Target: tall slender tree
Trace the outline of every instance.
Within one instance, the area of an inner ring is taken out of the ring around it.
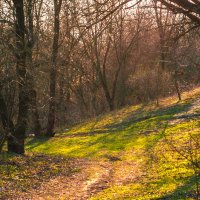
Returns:
[[[54,35],[53,40],[52,51],[51,60],[50,79],[50,83],[49,102],[49,108],[48,119],[46,136],[51,137],[53,137],[55,133],[54,132],[55,119],[56,109],[56,85],[57,67],[57,59],[59,44],[60,25],[60,13],[62,4],[62,0],[54,0],[54,31],[53,29]]]
[[[25,133],[27,125],[28,110],[30,98],[29,97],[29,90],[28,73],[26,65],[26,55],[25,34],[25,23],[24,8],[24,4],[23,0],[13,0],[14,9],[15,17],[15,24],[16,46],[16,53],[15,51],[16,59],[16,72],[18,80],[18,116],[17,123],[13,132],[9,135],[7,145],[8,143],[8,151],[13,152],[20,154],[24,154],[24,147]]]
[[[27,7],[27,23],[28,21],[27,30],[28,31],[27,38],[27,63],[29,67],[30,73],[30,84],[31,82],[30,91],[31,101],[30,103],[32,115],[33,127],[33,131],[36,137],[40,136],[41,134],[41,127],[39,119],[39,114],[37,106],[37,93],[34,87],[35,87],[35,79],[34,74],[35,76],[35,70],[33,66],[33,49],[35,41],[34,40],[34,35],[33,12],[35,1],[31,0],[28,0]]]

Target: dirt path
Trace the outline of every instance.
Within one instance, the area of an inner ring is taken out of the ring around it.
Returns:
[[[95,161],[83,159],[77,159],[71,164],[80,168],[80,171],[69,177],[65,176],[56,177],[47,182],[42,184],[40,188],[30,191],[20,199],[44,200],[76,200],[86,200],[95,194],[113,185],[119,185],[124,184],[131,181],[137,180],[141,173],[136,163],[130,162],[130,163],[122,161],[113,162],[109,161]]]
[[[110,166],[109,162],[103,162],[91,161],[84,159],[77,159],[71,163],[76,167],[80,168],[80,172],[76,172],[73,176],[61,176],[54,178],[47,182],[42,184],[40,188],[31,191],[25,195],[24,199],[43,200],[67,199],[68,200],[81,200],[88,199],[93,194],[106,188],[108,185],[107,179],[109,179],[110,171]]]

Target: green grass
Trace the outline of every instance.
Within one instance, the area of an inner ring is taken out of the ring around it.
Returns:
[[[48,139],[28,139],[26,147],[27,151],[40,152],[48,154],[63,155],[69,157],[80,157],[101,158],[105,155],[110,154],[120,154],[121,152],[126,153],[127,150],[134,148],[138,149],[142,148],[147,149],[154,145],[164,136],[163,134],[167,121],[173,115],[183,111],[189,107],[189,103],[181,103],[173,106],[167,109],[161,109],[149,111],[148,112],[141,106],[130,107],[130,110],[127,108],[115,113],[109,114],[71,128],[67,132],[60,134],[56,137]],[[146,115],[148,119],[143,119]]]
[[[180,120],[176,122],[172,120],[174,116],[179,115],[190,110],[193,102],[197,96],[178,103],[170,103],[157,108],[154,104],[131,106],[88,121],[74,126],[65,132],[57,135],[56,137],[48,139],[35,139],[31,138],[27,139],[26,148],[27,152],[32,153],[41,153],[53,156],[63,156],[69,158],[85,158],[102,161],[109,161],[109,157],[115,157],[119,160],[111,164],[120,168],[125,168],[124,162],[134,163],[138,164],[142,174],[137,180],[116,185],[115,184],[91,197],[92,200],[103,199],[134,199],[138,200],[163,199],[195,199],[195,185],[199,178],[194,173],[190,160],[190,149],[191,147],[197,163],[200,159],[200,153],[195,141],[198,141],[200,134],[200,118]],[[16,169],[11,169],[14,175]],[[192,143],[188,142],[192,139]]]

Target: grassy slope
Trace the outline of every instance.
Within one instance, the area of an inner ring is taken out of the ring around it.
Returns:
[[[32,152],[59,155],[76,158],[87,158],[92,160],[107,161],[111,162],[119,177],[125,174],[137,173],[133,170],[129,170],[130,163],[134,163],[138,166],[140,175],[131,181],[125,181],[118,184],[112,184],[106,189],[94,195],[91,199],[142,199],[146,200],[155,199],[194,199],[195,182],[197,181],[189,161],[184,157],[189,155],[185,151],[188,147],[188,142],[190,137],[198,138],[200,135],[200,117],[191,118],[182,120],[172,119],[175,116],[190,113],[194,113],[199,111],[192,110],[194,102],[200,97],[200,88],[192,92],[185,94],[182,102],[176,103],[176,98],[169,98],[162,101],[160,107],[156,107],[155,104],[131,106],[118,111],[114,112],[108,114],[75,126],[63,133],[58,134],[56,137],[48,140],[42,139],[38,140],[30,139],[27,142],[26,148],[28,152]],[[173,150],[177,148],[184,156]]]
[[[111,113],[106,115],[73,127],[60,135],[47,141],[37,140],[30,140],[27,144],[27,151],[41,152],[49,154],[60,154],[69,157],[83,157],[98,160],[114,159],[113,165],[123,168],[125,162],[137,162],[144,174],[136,181],[118,185],[114,185],[91,198],[94,199],[157,199],[161,198],[176,199],[192,199],[192,190],[194,189],[195,177],[192,169],[188,160],[172,149],[171,144],[167,144],[166,139],[181,151],[186,149],[191,134],[195,137],[199,137],[200,129],[200,118],[175,121],[170,120],[173,116],[180,115],[190,110],[195,99],[198,98],[199,90],[184,95],[188,97],[182,102],[176,103],[174,98],[162,100],[160,108],[156,108],[153,104],[145,106],[141,105],[128,107],[116,112]],[[182,153],[187,156],[187,153]]]

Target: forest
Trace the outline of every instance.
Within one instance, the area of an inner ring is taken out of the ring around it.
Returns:
[[[200,0],[48,0],[0,0],[0,199],[5,200],[15,199],[74,200],[122,200],[126,199],[141,200],[200,200]]]

